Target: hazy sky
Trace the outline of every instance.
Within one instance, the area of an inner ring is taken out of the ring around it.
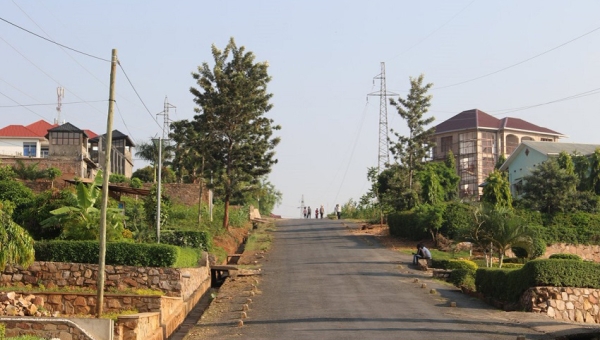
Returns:
[[[499,117],[514,116],[568,135],[562,142],[598,143],[600,102],[600,1],[446,1],[73,1],[7,0],[0,2],[0,17],[42,36],[94,56],[109,60],[114,47],[122,66],[147,108],[140,101],[120,68],[117,74],[117,106],[114,127],[139,142],[162,134],[163,117],[155,115],[163,110],[165,95],[176,108],[169,111],[171,120],[192,119],[194,104],[189,88],[195,84],[190,74],[204,61],[212,65],[211,44],[223,49],[231,37],[254,53],[258,61],[269,60],[274,109],[267,114],[282,126],[281,143],[276,150],[279,161],[269,179],[283,194],[283,204],[274,211],[286,217],[298,217],[302,194],[308,206],[325,205],[328,211],[352,198],[356,200],[368,190],[367,167],[377,166],[379,98],[366,95],[379,90],[380,61],[386,63],[387,89],[405,97],[410,77],[424,73],[426,81],[434,83],[431,113],[436,119],[436,124],[464,110],[476,108]],[[28,124],[43,118],[51,123],[56,116],[56,87],[66,88],[61,118],[81,128],[105,134],[110,63],[63,49],[0,20],[0,125]],[[388,108],[389,127],[406,134],[407,130],[392,106]],[[586,95],[545,105],[538,105],[581,94]],[[146,165],[137,160],[136,168]]]

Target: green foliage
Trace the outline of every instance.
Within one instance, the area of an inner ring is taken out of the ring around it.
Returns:
[[[495,170],[489,174],[485,182],[485,187],[484,185],[483,192],[482,201],[495,206],[504,207],[512,207],[512,195],[510,191],[510,184],[508,178],[508,174],[499,170]]]
[[[506,156],[503,154],[501,154],[498,158],[498,159],[495,164],[494,168],[495,170],[499,170],[501,167],[506,161]]]
[[[201,250],[198,248],[193,248],[181,247],[180,250],[179,255],[175,264],[174,265],[175,268],[188,268],[197,267],[201,256]]]
[[[600,215],[579,211],[574,213],[566,213],[546,214],[544,221],[544,228],[539,228],[538,230],[542,238],[549,244],[564,242],[572,244],[600,244]]]
[[[20,226],[13,221],[11,217],[11,214],[13,207],[10,202],[0,201],[0,272],[5,268],[6,264],[19,264],[26,267],[34,260],[34,251],[33,246],[34,242],[30,235]]]
[[[155,171],[152,166],[145,166],[147,167],[140,168],[133,172],[132,177],[132,181],[134,178],[139,180],[144,183],[151,183],[155,182]]]
[[[153,186],[149,195],[144,198],[144,210],[146,218],[146,224],[152,228],[156,227],[157,223],[157,205],[157,196],[158,191],[156,186]],[[170,215],[171,203],[170,198],[161,194],[160,217],[160,225],[161,229],[165,228]]]
[[[34,195],[32,191],[22,183],[18,181],[4,180],[0,182],[0,200],[9,201],[13,202],[16,206],[17,213],[18,215],[18,210],[23,208],[32,202]]]
[[[595,263],[578,260],[558,259],[541,259],[527,262],[521,269],[478,269],[476,273],[476,283],[477,291],[488,297],[501,301],[516,303],[520,297],[529,287],[542,286],[572,287],[595,288],[600,288],[600,265]]]
[[[462,268],[458,268],[460,269],[455,269],[450,273],[449,280],[451,283],[458,287],[463,287],[473,291],[475,290],[475,272],[476,271]]]
[[[416,206],[419,201],[418,192],[409,188],[409,170],[405,166],[398,164],[393,164],[381,172],[377,178],[377,188],[381,202],[385,211],[400,211],[409,210]]]
[[[518,269],[523,267],[525,265],[522,263],[507,263],[503,264],[502,268],[507,269]]]
[[[121,174],[113,173],[111,173],[109,178],[109,182],[112,183],[128,183],[129,181],[129,179],[125,176]]]
[[[147,266],[152,267],[173,267],[177,261],[180,252],[179,248],[171,245],[161,244],[153,244],[122,242],[108,242],[106,252],[106,264],[115,265]],[[96,241],[44,241],[35,243],[36,261],[68,262],[79,263],[98,263],[99,251],[99,243]]]
[[[138,188],[136,189],[142,188],[143,184],[142,186],[143,182],[138,178],[131,178],[130,182],[130,186],[133,188]]]
[[[468,235],[469,230],[473,228],[475,223],[474,218],[475,209],[474,209],[473,205],[466,203],[457,201],[453,201],[448,203],[444,212],[443,221],[441,232],[445,235],[452,239],[465,239],[464,235]]]
[[[549,259],[559,259],[574,260],[583,261],[583,259],[579,256],[575,254],[563,253],[556,253],[558,254],[553,254],[549,256]]]
[[[208,251],[212,250],[212,236],[206,231],[189,231],[173,230],[169,230],[161,233],[161,242],[181,247],[186,247]]]
[[[343,218],[352,219],[359,219],[379,223],[380,217],[380,211],[378,205],[367,202],[364,205],[359,202],[355,202],[353,199],[349,199],[347,203],[343,204],[341,210],[341,214]]]
[[[229,213],[228,208],[232,199],[237,195],[246,191],[252,191],[260,178],[269,173],[276,161],[274,149],[280,142],[280,138],[272,138],[273,130],[279,130],[280,126],[274,125],[274,121],[264,115],[273,108],[270,102],[272,95],[267,92],[267,86],[271,79],[267,72],[268,62],[254,62],[255,54],[246,51],[244,47],[238,47],[232,37],[223,51],[212,45],[212,52],[215,66],[211,69],[207,62],[198,67],[198,72],[192,74],[199,88],[192,87],[190,91],[194,96],[194,101],[198,106],[195,110],[197,114],[192,122],[194,133],[188,136],[193,139],[187,145],[195,145],[206,159],[207,166],[205,170],[212,173],[215,187],[223,189],[222,199],[225,209],[222,226],[225,230],[229,227]]]
[[[51,212],[64,206],[76,206],[77,200],[70,190],[64,190],[57,192],[50,190],[36,195],[33,201],[13,216],[13,219],[27,230],[35,240],[52,239],[59,237],[62,231],[60,223],[46,225],[42,226],[41,222],[52,217]]]
[[[416,214],[419,225],[423,227],[428,231],[431,236],[433,241],[437,245],[439,233],[444,221],[443,218],[446,205],[442,203],[433,205],[429,204],[424,204],[417,206],[414,210]]]
[[[0,166],[0,181],[4,181],[8,180],[9,181],[15,179],[17,176],[18,175],[14,172],[13,167],[9,166]]]
[[[388,215],[388,223],[390,234],[397,237],[406,238],[410,240],[419,241],[427,237],[427,230],[422,227],[419,222],[418,217],[415,211],[410,210],[408,211],[394,212]]]
[[[402,164],[406,165],[408,172],[408,188],[413,191],[413,177],[415,172],[421,168],[429,152],[436,144],[432,142],[432,138],[434,131],[434,127],[425,128],[435,120],[435,117],[423,118],[431,105],[431,95],[427,95],[428,90],[434,85],[430,83],[423,85],[424,75],[421,74],[418,78],[410,78],[411,88],[409,93],[406,99],[399,97],[398,100],[390,99],[390,104],[396,107],[397,111],[401,118],[405,120],[407,124],[409,132],[409,136],[403,136],[393,130],[390,131],[397,137],[397,142],[391,143],[390,150],[396,159]]]
[[[475,262],[468,260],[457,260],[453,259],[447,260],[441,260],[433,258],[432,261],[432,267],[442,269],[452,269],[450,270],[459,269],[463,269],[471,271],[474,273],[478,268],[478,266]]]
[[[99,240],[100,210],[97,206],[101,200],[101,191],[99,187],[102,183],[102,174],[100,171],[94,180],[91,184],[86,184],[79,182],[76,187],[76,192],[73,197],[75,205],[71,206],[63,206],[50,212],[53,216],[42,221],[42,226],[50,227],[58,225],[62,226],[61,238],[73,240]],[[124,217],[119,209],[111,208],[107,208],[106,214],[107,232],[107,239],[112,241],[121,239],[123,230]]]
[[[22,160],[16,160],[16,164],[13,166],[13,170],[17,177],[24,180],[34,180],[44,178],[46,177],[46,170],[38,170],[39,162],[27,165],[26,166]]]

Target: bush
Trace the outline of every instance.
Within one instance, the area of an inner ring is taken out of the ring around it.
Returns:
[[[475,271],[464,269],[455,269],[450,273],[449,281],[453,284],[458,287],[463,287],[473,291],[475,288]]]
[[[107,243],[106,256],[105,260],[106,264],[115,265],[145,266],[154,267],[171,267],[175,265],[180,253],[180,249],[174,246],[165,244],[151,244],[119,242],[111,242]],[[77,263],[90,263],[95,264],[99,262],[99,243],[96,241],[46,241],[44,242],[36,242],[34,245],[36,261],[70,262]]]
[[[579,256],[575,254],[563,253],[556,253],[558,254],[553,254],[549,256],[549,259],[561,259],[574,260],[583,261],[583,259]]]
[[[438,260],[432,259],[432,267],[442,269],[452,269],[450,270],[459,269],[463,269],[468,270],[474,272],[477,270],[478,266],[475,262],[468,260]]]
[[[180,248],[180,253],[174,266],[174,267],[179,268],[186,268],[197,267],[199,260],[201,256],[201,251],[197,248]]]
[[[502,268],[507,269],[514,269],[521,268],[525,265],[521,263],[503,263]]]
[[[208,232],[204,231],[178,231],[168,230],[161,233],[161,242],[168,244],[177,246],[182,247],[187,247],[209,251],[212,249],[212,240],[211,236]]]
[[[476,285],[477,291],[488,297],[501,301],[513,303],[518,302],[520,297],[529,287],[542,286],[571,287],[594,288],[600,288],[600,265],[595,263],[578,260],[562,259],[542,259],[530,261],[519,269],[495,269],[481,268],[476,271]]]
[[[417,241],[430,237],[427,233],[426,228],[420,225],[416,212],[412,211],[405,211],[392,213],[388,215],[388,222],[389,230],[391,235]]]
[[[521,257],[520,255],[519,257],[511,258],[503,258],[503,266],[504,268],[504,264],[513,263],[513,264],[520,263],[522,262],[521,258],[526,257],[526,256]],[[513,253],[514,251],[515,247],[514,249],[513,247]],[[519,249],[523,249],[521,248],[516,248]]]

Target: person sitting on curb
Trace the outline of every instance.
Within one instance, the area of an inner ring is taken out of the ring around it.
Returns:
[[[418,260],[421,259],[431,259],[431,253],[428,248],[427,248],[421,243],[420,242],[417,246],[417,252],[413,257],[413,264],[416,265],[418,264]]]

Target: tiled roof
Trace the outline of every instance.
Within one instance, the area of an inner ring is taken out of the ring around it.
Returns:
[[[129,137],[118,130],[113,130],[112,135],[112,139],[115,140],[125,139],[126,141],[126,145],[130,146],[135,147],[135,145],[131,139]],[[97,136],[93,138],[90,139],[90,142],[98,142],[100,138],[100,137],[104,137],[107,135],[105,134],[101,135],[103,136]]]
[[[44,120],[40,120],[34,123],[24,126],[28,129],[32,131],[38,135],[38,136],[43,137],[46,135],[49,129],[59,126],[56,124],[51,124]]]
[[[21,125],[8,125],[0,130],[0,137],[15,137],[38,138],[43,138],[43,136],[40,136],[33,131]]]
[[[567,143],[543,141],[534,141],[524,140],[501,166],[499,170],[503,171],[507,169],[523,150],[527,148],[535,150],[547,156],[556,156],[564,151],[569,154],[577,153],[586,156],[593,154],[596,149],[600,148],[600,145],[594,144]]]
[[[90,139],[94,138],[99,135],[94,132],[88,129],[84,129],[84,131]]]
[[[457,131],[470,129],[483,128],[498,130],[502,130],[506,129],[513,130],[520,130],[562,136],[562,134],[544,127],[541,127],[518,118],[507,117],[500,119],[494,117],[478,109],[473,109],[471,110],[464,111],[442,122],[435,127],[436,134],[453,131]]]
[[[66,123],[48,130],[48,132],[85,132],[70,123]]]

